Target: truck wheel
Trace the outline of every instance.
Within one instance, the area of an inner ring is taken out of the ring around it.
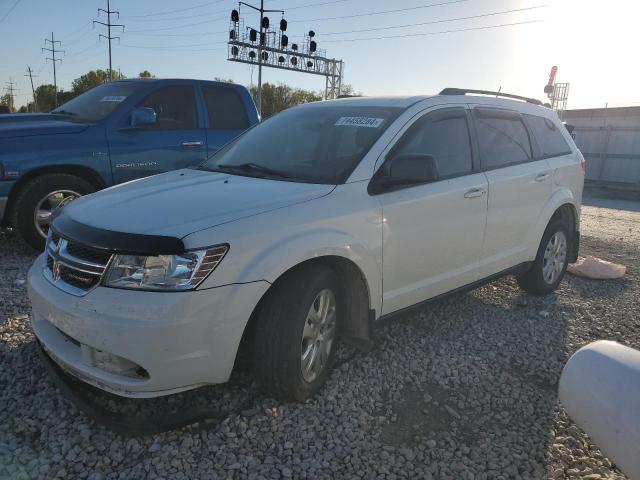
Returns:
[[[543,236],[533,265],[525,272],[516,277],[519,285],[524,291],[536,295],[546,295],[556,290],[566,271],[568,264],[568,256],[570,249],[571,236],[566,225],[556,221],[548,226]]]
[[[254,369],[256,380],[265,391],[276,398],[291,401],[302,401],[314,395],[324,383],[332,367],[335,352],[337,327],[344,304],[337,276],[330,268],[320,265],[309,265],[292,272],[275,284],[260,311],[254,342]]]
[[[96,188],[86,180],[71,174],[56,173],[42,175],[27,182],[18,193],[14,203],[12,224],[24,241],[36,250],[43,250],[47,233],[53,212],[80,196],[94,192]]]

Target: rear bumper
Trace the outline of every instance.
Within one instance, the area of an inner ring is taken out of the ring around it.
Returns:
[[[153,397],[170,394],[208,384],[224,383],[228,380],[233,367],[238,346],[245,326],[255,306],[269,286],[267,282],[232,285],[199,291],[183,292],[148,292],[98,287],[83,297],[76,297],[61,290],[46,280],[42,273],[43,256],[39,256],[29,272],[28,289],[32,307],[32,327],[45,352],[68,373],[100,389],[126,397]]]

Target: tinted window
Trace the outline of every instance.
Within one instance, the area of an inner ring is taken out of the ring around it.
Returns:
[[[530,160],[532,158],[531,147],[528,134],[524,125],[518,114],[506,111],[484,110],[475,109],[475,114],[480,154],[484,168],[494,168]]]
[[[205,87],[204,92],[205,100],[207,107],[209,119],[209,128],[216,129],[246,129],[249,125],[245,106],[241,98],[237,92],[231,88],[219,87]]]
[[[93,122],[104,119],[130,95],[136,91],[140,86],[140,82],[122,81],[117,81],[98,86],[76,97],[55,109],[52,113],[58,113],[67,117],[72,121]]]
[[[439,178],[445,178],[451,176],[472,172],[472,158],[469,133],[465,112],[463,108],[454,108],[439,111],[429,114],[419,120],[412,126],[401,140],[393,154],[423,154],[433,156],[436,162]]]
[[[161,88],[153,92],[136,106],[153,108],[157,116],[157,123],[145,128],[160,130],[175,130],[198,129],[198,123],[197,110],[194,91],[193,87],[185,85],[183,86],[174,86]]]
[[[532,115],[523,115],[537,142],[543,156],[556,156],[571,153],[571,149],[554,122],[546,118]]]
[[[209,159],[201,168],[217,171],[227,171],[238,175],[261,176],[311,183],[338,184],[344,182],[376,141],[402,110],[397,108],[381,107],[359,107],[339,103],[335,106],[328,104],[308,105],[289,109],[271,117],[243,134]]]

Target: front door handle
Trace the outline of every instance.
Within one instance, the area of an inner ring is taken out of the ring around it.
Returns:
[[[486,189],[482,188],[473,188],[464,193],[464,198],[475,198],[483,196],[486,192]]]
[[[182,144],[183,147],[199,147],[203,146],[204,142],[202,141],[186,141],[182,142]]]
[[[535,177],[535,181],[538,182],[542,182],[549,178],[550,174],[549,172],[541,172]]]

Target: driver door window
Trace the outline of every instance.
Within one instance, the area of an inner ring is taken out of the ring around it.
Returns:
[[[159,130],[190,130],[198,128],[198,118],[194,87],[185,85],[160,88],[149,95],[136,106],[143,107],[153,108],[156,113],[157,118],[157,122],[147,127],[148,129]]]
[[[466,115],[464,108],[447,108],[427,115],[416,121],[399,142],[392,155],[411,154],[429,155],[435,158],[439,180],[471,173],[472,169],[472,158],[469,132]]]

